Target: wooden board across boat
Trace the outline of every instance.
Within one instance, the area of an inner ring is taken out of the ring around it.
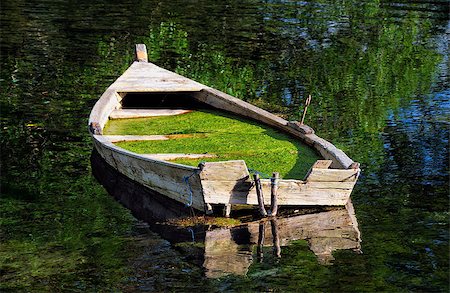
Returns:
[[[245,162],[241,160],[202,163],[197,168],[168,161],[181,156],[194,156],[201,157],[201,154],[138,154],[124,149],[112,143],[116,141],[166,139],[164,135],[132,136],[103,136],[103,130],[109,119],[177,115],[190,111],[182,109],[123,109],[122,101],[129,95],[140,95],[148,99],[161,94],[167,95],[179,93],[193,105],[203,104],[218,110],[249,118],[287,133],[309,145],[320,153],[323,159],[314,163],[304,180],[279,180],[277,194],[278,206],[342,206],[346,204],[360,173],[359,164],[350,159],[343,151],[316,135],[309,126],[293,121],[288,121],[239,99],[159,67],[147,61],[145,46],[137,45],[137,59],[103,94],[93,108],[89,118],[89,128],[97,152],[114,168],[131,179],[170,198],[207,213],[212,212],[212,205],[223,205],[228,206],[237,204],[258,205],[256,189]],[[271,202],[271,179],[260,179],[265,204]]]

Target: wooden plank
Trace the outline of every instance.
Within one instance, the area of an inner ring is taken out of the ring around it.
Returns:
[[[212,88],[206,88],[200,92],[193,95],[196,99],[207,104],[219,109],[237,114],[242,116],[251,118],[272,126],[279,128],[287,125],[287,121],[269,112],[222,92]]]
[[[164,140],[169,140],[169,137],[164,135],[103,135],[103,138],[113,143],[125,141],[145,141]]]
[[[278,206],[287,205],[328,205],[332,206],[337,205],[345,205],[349,198],[352,189],[342,188],[318,188],[302,181],[292,180],[279,180],[277,199],[278,198]],[[258,203],[256,191],[251,181],[221,181],[201,180],[205,201],[212,204],[242,204],[257,205]],[[270,180],[261,180],[265,203],[271,200],[270,195],[271,185]],[[349,183],[343,182],[347,187]]]
[[[306,177],[305,181],[310,182],[314,181],[317,182],[348,182],[346,181],[355,182],[359,175],[359,169],[349,169],[345,170],[339,169],[326,169],[312,168],[308,176]]]
[[[119,92],[197,92],[206,87],[201,84],[182,76],[159,67],[151,63],[139,62],[134,62],[121,77],[120,77],[109,87]]]
[[[224,205],[224,209],[223,211],[224,217],[228,218],[230,217],[232,205],[230,204],[226,204]]]
[[[230,181],[234,182],[238,181],[247,180],[249,177],[249,173],[245,161],[241,160],[232,160],[234,161],[216,162],[208,162],[204,163],[200,177],[202,181]]]
[[[171,116],[183,114],[188,113],[193,111],[191,110],[177,109],[117,109],[113,110],[109,116],[110,119],[119,119],[142,118],[151,117],[166,116]]]
[[[148,62],[148,59],[146,45],[144,44],[136,44],[135,47],[136,61],[141,62]]]
[[[335,182],[323,182],[325,181],[319,182],[309,181],[304,184],[308,187],[306,188],[315,189],[335,189],[352,190],[355,184],[355,181]]]
[[[217,155],[211,154],[195,154],[175,153],[160,154],[162,153],[158,154],[141,154],[141,156],[148,158],[159,160],[163,160],[168,161],[166,160],[186,159],[195,159],[208,158],[212,158],[217,157]]]
[[[318,160],[313,164],[312,168],[323,169],[327,169],[331,166],[332,162],[332,160]]]

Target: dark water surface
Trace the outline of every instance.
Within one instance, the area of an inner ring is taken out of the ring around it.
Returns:
[[[126,1],[42,1],[1,1],[1,50],[0,103],[1,110],[0,291],[204,291],[407,292],[449,292],[449,148],[450,102],[448,39],[450,31],[448,1],[440,1],[226,1]],[[351,250],[335,250],[331,263],[325,263],[312,251],[310,239],[297,240],[283,247],[281,260],[271,255],[271,247],[265,247],[265,260],[250,263],[246,274],[216,277],[206,274],[202,264],[192,260],[189,251],[169,242],[132,217],[129,211],[116,202],[92,176],[90,158],[92,147],[87,131],[87,118],[91,108],[106,87],[128,67],[133,57],[133,44],[146,42],[152,62],[212,86],[291,119],[298,119],[301,102],[308,93],[314,97],[306,120],[320,135],[332,141],[362,165],[362,176],[352,196],[362,238],[360,255]]]

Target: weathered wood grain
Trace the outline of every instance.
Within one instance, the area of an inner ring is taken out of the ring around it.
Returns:
[[[197,92],[204,88],[205,86],[182,76],[159,67],[151,63],[138,62],[134,62],[125,73],[114,82],[110,87],[118,92]]]
[[[148,59],[146,45],[144,44],[136,44],[135,48],[136,60],[136,61],[141,62],[148,62]]]
[[[99,134],[102,134],[104,127],[109,119],[109,116],[112,111],[120,107],[120,102],[122,98],[114,89],[108,88],[102,95],[95,105],[91,112],[89,119],[89,125],[96,124],[98,125],[100,129]]]
[[[157,160],[161,160],[168,161],[166,160],[186,159],[195,159],[208,158],[212,158],[217,157],[217,155],[211,154],[195,154],[175,153],[169,153],[165,154],[141,154],[143,157]]]
[[[344,170],[338,169],[330,169],[312,168],[305,180],[305,181],[310,182],[355,182],[359,175],[359,170],[351,169]]]
[[[205,204],[203,197],[200,179],[198,175],[199,169],[197,168],[144,157],[121,148],[104,139],[102,135],[94,135],[94,143],[97,150],[102,157],[112,166],[121,173],[147,187],[182,203],[188,204],[192,199],[192,206],[196,209],[203,211]],[[184,177],[189,177],[189,186],[185,182]],[[193,192],[192,198],[190,196],[190,187]]]
[[[183,114],[188,113],[193,111],[191,110],[177,109],[117,109],[113,110],[109,116],[110,119],[119,119],[142,118],[151,117],[166,116],[171,116]]]
[[[332,162],[332,160],[318,160],[313,164],[314,165],[310,168],[327,169],[331,166]]]
[[[103,138],[113,143],[125,141],[144,141],[163,140],[170,140],[169,136],[163,135],[103,135]]]
[[[349,198],[352,189],[336,188],[318,188],[302,181],[294,180],[280,180],[279,183],[277,196],[279,205],[331,205],[345,205]],[[256,191],[251,181],[201,181],[205,202],[213,204],[225,204],[223,203],[257,205],[258,203]],[[265,202],[270,202],[270,191],[271,187],[270,180],[262,179],[261,182]]]
[[[314,130],[309,126],[301,123],[297,121],[289,121],[288,124],[288,126],[304,134],[314,134]]]
[[[241,160],[229,160],[231,161],[217,162],[204,162],[200,175],[201,181],[224,181],[222,180],[231,181],[240,181],[249,179],[249,173],[245,161]]]
[[[316,166],[312,169],[305,182],[280,180],[278,195],[279,204],[298,205],[342,205],[346,203],[359,173],[359,167],[342,151],[329,142],[315,135],[312,129],[304,125],[300,126],[296,123],[290,123],[279,117],[236,98],[146,62],[134,62],[125,73],[108,88],[93,108],[89,120],[90,130],[100,134],[109,118],[117,113],[125,113],[120,104],[123,96],[128,92],[179,92],[190,93],[193,100],[200,101],[219,109],[253,119],[287,132],[311,145],[327,160],[332,160],[331,169],[321,169]],[[150,158],[127,151],[113,145],[110,140],[94,135],[95,146],[101,155],[121,172],[131,178],[172,198],[185,202],[189,189],[181,179],[190,172],[200,172],[199,168],[193,168],[165,161],[160,158]],[[256,194],[248,177],[248,172],[244,163],[239,165],[229,164],[205,165],[203,171],[190,177],[193,184],[195,207],[203,211],[205,204],[213,203],[230,204],[239,203],[256,204]],[[262,180],[262,189],[265,194],[270,195],[270,183]],[[349,168],[350,172],[336,172]]]
[[[285,125],[287,125],[287,121],[273,114],[239,99],[212,88],[205,88],[198,93],[193,94],[193,97],[198,100],[216,108],[234,113],[242,116],[251,118],[272,126],[279,127]]]

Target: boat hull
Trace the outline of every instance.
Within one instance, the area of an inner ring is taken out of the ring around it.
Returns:
[[[206,278],[218,278],[229,274],[246,275],[250,266],[255,260],[262,262],[268,251],[265,247],[273,247],[273,251],[278,256],[284,257],[283,247],[287,246],[294,241],[305,240],[309,248],[316,256],[319,263],[330,265],[333,260],[333,252],[344,249],[360,252],[361,246],[361,236],[351,200],[343,207],[302,209],[301,214],[286,210],[282,211],[277,218],[259,220],[257,216],[253,218],[247,214],[245,218],[250,221],[233,227],[214,227],[199,224],[194,225],[197,218],[192,219],[192,226],[185,227],[176,224],[179,219],[183,220],[192,214],[190,210],[182,205],[129,179],[107,163],[94,151],[91,157],[92,169],[94,175],[110,194],[130,210],[137,219],[143,220],[148,224],[149,228],[174,245],[174,247],[188,252],[190,260],[204,267]],[[255,214],[253,209],[250,214]]]
[[[327,141],[317,136],[310,127],[294,122],[290,122],[241,100],[146,62],[134,62],[127,71],[112,84],[101,97],[92,110],[89,121],[89,127],[96,149],[106,162],[131,179],[174,200],[201,211],[210,212],[214,204],[228,205],[239,204],[258,205],[256,189],[246,165],[242,160],[223,162],[206,163],[198,167],[187,166],[163,160],[165,154],[153,156],[137,154],[118,147],[106,136],[102,135],[104,126],[111,117],[117,116],[122,107],[122,100],[128,93],[181,93],[194,104],[203,104],[227,112],[246,117],[288,133],[308,144],[322,155],[325,161],[319,161],[313,166],[304,180],[278,180],[278,205],[301,206],[327,205],[334,206],[341,206],[347,203],[360,172],[359,165],[351,160],[346,154]],[[264,202],[270,203],[271,187],[270,180],[262,179],[261,183]]]

